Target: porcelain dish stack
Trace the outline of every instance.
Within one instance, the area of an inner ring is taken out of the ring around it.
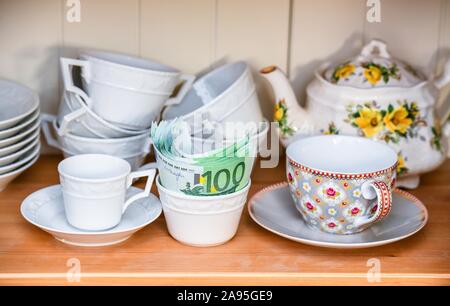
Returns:
[[[12,81],[0,80],[0,185],[0,192],[4,190],[10,182],[34,164],[39,157],[40,151],[40,137],[39,133],[40,117],[39,98],[37,94],[28,88]]]
[[[142,165],[151,148],[151,141],[149,135],[149,129],[153,121],[158,120],[161,111],[164,106],[179,103],[191,86],[194,77],[190,75],[185,75],[173,68],[153,61],[130,56],[107,52],[87,51],[81,54],[80,59],[61,58],[61,65],[64,82],[64,91],[57,116],[45,114],[43,118],[43,132],[48,144],[62,151],[65,157],[81,154],[95,153],[112,155],[127,160],[134,170]],[[81,73],[76,73],[75,67],[81,68]],[[180,89],[176,86],[182,82]]]

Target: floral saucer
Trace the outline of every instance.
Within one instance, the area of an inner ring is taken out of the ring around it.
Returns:
[[[398,189],[393,192],[393,205],[391,213],[383,220],[373,225],[368,229],[360,233],[349,235],[338,235],[325,233],[312,228],[307,225],[293,203],[287,183],[280,183],[266,188],[256,194],[250,199],[248,207],[251,218],[258,224],[269,231],[288,239],[298,242],[310,245],[329,248],[349,249],[366,248],[379,246],[395,242],[406,238],[416,233],[424,227],[428,219],[428,213],[426,207],[416,198],[410,194]]]
[[[122,218],[120,224],[113,228],[105,231],[94,232],[84,231],[71,226],[66,219],[61,189],[61,185],[54,185],[40,190],[28,196],[23,202],[21,206],[21,212],[24,218],[29,222],[54,236],[58,240],[67,244],[86,247],[97,247],[117,244],[126,240],[133,234],[158,218],[162,211],[162,207],[158,198],[153,195],[137,201],[128,207]],[[128,193],[127,197],[143,191],[140,188],[131,187]]]

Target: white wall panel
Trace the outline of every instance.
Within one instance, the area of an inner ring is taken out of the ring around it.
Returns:
[[[58,61],[61,42],[61,0],[18,0],[12,1],[0,0],[0,77],[17,81],[32,88],[38,92],[41,100],[43,111],[55,111],[58,101]]]
[[[245,60],[249,62],[254,72],[256,82],[263,110],[266,116],[270,119],[272,116],[273,103],[270,98],[268,86],[259,76],[257,72],[266,65],[277,65],[286,70],[288,60],[289,18],[290,0],[219,0],[217,6],[217,12],[216,61],[223,62],[227,62],[237,60]]]
[[[300,103],[304,103],[306,85],[312,80],[315,69],[324,61],[339,61],[344,60],[354,55],[359,50],[362,45],[365,13],[365,0],[316,0],[312,1],[308,0],[294,0],[292,15],[292,28],[291,51],[290,77],[293,83],[295,91],[300,99]]]
[[[141,55],[144,57],[152,58],[163,62],[189,73],[195,73],[208,67],[211,63],[213,59],[213,52],[215,1],[211,0],[194,0],[190,1],[180,0],[141,0]]]
[[[66,0],[61,0],[64,6],[63,11],[63,23],[64,55],[69,56],[77,56],[80,49],[89,48],[135,54],[139,54],[139,0],[81,0],[81,18],[80,22],[68,22],[66,16],[69,9],[66,5]]]
[[[367,23],[366,28],[366,39],[376,38],[380,38],[388,44],[389,52],[395,56],[404,60],[428,74],[435,69],[439,37],[441,0],[390,0],[381,2],[381,23]]]

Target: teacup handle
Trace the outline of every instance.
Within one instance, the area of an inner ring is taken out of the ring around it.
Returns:
[[[133,172],[127,177],[127,189],[131,187],[135,179],[145,177],[147,177],[147,181],[143,192],[137,194],[127,199],[123,207],[122,213],[124,213],[129,206],[134,202],[138,200],[149,196],[151,192],[151,188],[153,184],[156,174],[156,169],[155,168]]]
[[[392,208],[392,193],[391,189],[385,182],[381,181],[370,181],[372,182],[367,182],[362,185],[362,194],[365,199],[371,200],[375,198],[377,199],[376,210],[375,214],[371,218],[363,217],[355,220],[354,226],[358,227],[362,227],[379,221],[386,217],[390,212]]]
[[[194,75],[187,74],[183,74],[180,78],[180,81],[184,81],[177,95],[176,96],[169,99],[165,102],[164,106],[170,106],[179,104],[188,92],[192,86],[193,83],[195,79]]]
[[[41,113],[41,125],[44,136],[45,139],[48,145],[57,149],[60,150],[62,149],[59,143],[53,136],[50,130],[50,124],[57,118],[53,115],[47,114],[43,113],[42,115]]]
[[[72,92],[82,97],[85,102],[89,107],[90,101],[89,96],[82,90],[74,84],[72,72],[72,66],[78,66],[82,68],[88,80],[90,77],[90,62],[83,60],[79,60],[67,58],[60,58],[61,65],[63,78],[64,86],[67,91]]]
[[[59,126],[59,130],[57,131],[60,136],[64,136],[67,132],[72,121],[77,120],[81,117],[86,114],[86,110],[84,108],[80,108],[75,111],[64,116],[62,121],[61,121]]]

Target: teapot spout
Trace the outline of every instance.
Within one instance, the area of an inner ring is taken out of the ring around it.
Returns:
[[[276,66],[269,66],[260,70],[261,75],[270,83],[273,90],[276,101],[277,102],[284,100],[286,106],[290,109],[301,108],[297,100],[294,92],[288,79],[281,69]]]
[[[312,127],[309,123],[307,111],[300,106],[297,100],[294,92],[288,79],[281,69],[275,66],[269,66],[260,70],[261,75],[270,83],[273,90],[276,101],[274,119],[279,124],[280,133],[283,138],[289,138],[295,134],[299,133],[304,134],[310,134],[310,129],[305,129],[305,127]]]

